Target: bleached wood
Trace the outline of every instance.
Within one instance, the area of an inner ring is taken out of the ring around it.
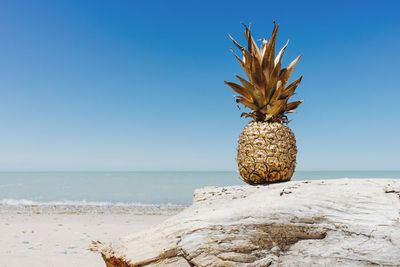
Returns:
[[[371,266],[400,266],[400,180],[392,179],[338,179],[336,180],[296,181],[262,186],[208,187],[196,190],[192,206],[161,224],[146,231],[119,239],[112,243],[94,243],[94,249],[101,252],[108,266],[132,266],[152,264],[166,260],[179,260],[180,264],[175,266]]]

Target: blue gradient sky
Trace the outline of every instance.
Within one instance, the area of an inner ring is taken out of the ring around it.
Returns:
[[[294,99],[305,99],[304,103],[291,118],[290,126],[296,134],[299,149],[297,170],[400,170],[400,88],[399,84],[400,40],[400,5],[398,1],[285,1],[253,1],[247,5],[242,1],[5,1],[0,1],[0,170],[236,170],[235,155],[238,134],[249,120],[238,117],[241,113],[232,102],[233,91],[223,84],[224,80],[235,81],[234,74],[244,74],[228,48],[233,46],[227,35],[228,31],[243,43],[243,28],[239,22],[252,22],[253,35],[257,38],[269,36],[275,19],[281,24],[277,44],[279,48],[290,38],[290,43],[284,58],[284,66],[302,52],[303,56],[292,76],[292,80],[304,72],[304,78]]]

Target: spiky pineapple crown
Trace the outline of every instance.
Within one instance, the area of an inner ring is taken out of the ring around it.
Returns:
[[[245,24],[245,35],[248,47],[247,49],[242,46],[238,43],[229,35],[233,42],[241,51],[243,55],[243,60],[238,57],[232,49],[231,50],[245,71],[249,81],[246,80],[237,75],[235,76],[239,79],[243,86],[232,82],[224,82],[240,95],[235,97],[235,101],[251,109],[252,113],[242,113],[240,116],[251,117],[256,121],[276,122],[287,123],[288,121],[286,114],[295,112],[295,110],[303,101],[296,101],[288,103],[289,98],[293,95],[303,76],[294,81],[286,87],[286,85],[293,70],[301,56],[299,56],[285,68],[281,69],[281,60],[288,43],[288,41],[275,58],[275,43],[279,25],[274,24],[274,28],[270,40],[263,40],[259,49],[251,34],[249,29]]]

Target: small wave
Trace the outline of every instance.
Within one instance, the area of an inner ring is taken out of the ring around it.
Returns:
[[[183,205],[174,204],[170,203],[160,204],[149,204],[134,202],[127,203],[125,202],[113,202],[95,201],[91,201],[81,200],[79,201],[71,200],[55,201],[43,202],[26,199],[12,199],[6,198],[1,200],[0,201],[0,205],[17,206],[106,206],[129,207],[157,207],[161,206],[174,207],[183,207]]]
[[[183,210],[186,206],[168,203],[163,204],[124,203],[122,202],[112,203],[114,202],[88,201],[84,200],[78,201],[69,200],[61,201],[55,201],[43,202],[26,199],[12,199],[8,198],[0,200],[0,214],[4,213],[19,214],[30,214],[28,215],[37,214],[125,214],[148,215],[173,215]]]
[[[23,186],[23,184],[0,184],[0,188],[8,187]]]

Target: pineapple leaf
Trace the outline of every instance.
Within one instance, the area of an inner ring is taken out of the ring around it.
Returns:
[[[280,64],[283,55],[285,51],[287,46],[288,46],[289,41],[289,39],[283,48],[282,48],[276,57],[274,63],[275,67],[279,62]]]
[[[245,97],[247,100],[252,101],[253,99],[252,95],[251,95],[247,89],[238,84],[231,82],[224,81],[224,83],[228,85],[230,87],[237,93]]]
[[[256,104],[260,107],[264,106],[266,104],[266,100],[261,91],[256,88],[255,89],[253,93]]]
[[[262,93],[263,92],[259,90],[255,87],[252,84],[241,77],[237,75],[235,75],[241,82],[246,89],[248,89],[248,90],[252,96],[252,99],[260,106],[262,106],[266,104],[266,102],[265,98]]]
[[[258,88],[264,88],[265,86],[265,78],[262,71],[260,62],[259,62],[258,58],[249,53],[249,52],[245,50],[243,51],[244,55],[245,61],[244,61],[246,69],[245,70],[247,75],[250,80],[250,82],[256,86]]]
[[[260,49],[261,58],[263,59],[265,53],[266,47],[268,43],[266,39],[263,39],[262,42]]]
[[[283,86],[285,87],[289,79],[291,74],[299,60],[301,56],[300,54],[296,59],[291,62],[287,68],[281,70],[279,79],[282,80]]]
[[[271,102],[273,102],[279,99],[279,97],[281,94],[283,88],[282,83],[280,80],[276,83],[276,88],[274,94],[272,95],[270,103]]]
[[[274,94],[277,88],[276,86],[279,79],[280,68],[281,67],[277,66],[271,76],[269,81],[268,82],[266,89],[266,100],[269,101]]]
[[[281,92],[281,91],[284,87],[282,86],[282,82],[279,79],[280,74],[281,70],[281,62],[279,61],[276,66],[275,65],[273,71],[271,74],[269,82],[270,83],[267,92],[268,90],[267,99],[270,101],[275,101],[279,96]],[[281,83],[280,83],[278,87],[278,84],[280,81]],[[279,91],[277,95],[277,93],[278,89]]]
[[[270,103],[260,110],[263,114],[267,114],[272,116],[276,116],[284,112],[285,110],[285,105],[286,101],[284,100],[277,100],[277,101]]]
[[[243,60],[238,57],[232,48],[230,49],[231,51],[239,62],[243,69],[246,71],[246,68],[244,63]]]
[[[243,116],[246,118],[253,117],[251,118],[256,119],[256,116],[254,114],[250,113],[242,113],[240,117],[244,117]]]
[[[265,105],[261,110],[260,108],[260,111],[261,113],[266,114],[268,113],[268,109],[270,109],[270,104]]]
[[[248,101],[242,97],[240,96],[239,95],[236,99],[236,102],[239,103],[240,103],[248,107],[253,110],[257,110],[258,108],[255,104],[249,101]]]
[[[259,48],[248,27],[244,25],[245,29],[244,33],[247,41],[247,46],[240,45],[232,36],[228,34],[230,38],[243,54],[243,58],[239,58],[232,49],[230,49],[244,70],[248,78],[247,80],[237,75],[236,76],[240,81],[242,85],[225,81],[225,83],[241,96],[235,96],[235,102],[249,108],[254,111],[248,113],[244,113],[240,116],[251,117],[256,121],[261,121],[287,123],[288,119],[285,114],[295,112],[295,109],[304,101],[295,101],[287,104],[289,98],[293,95],[303,76],[292,82],[286,87],[291,74],[299,60],[301,55],[291,62],[287,68],[281,69],[282,59],[288,45],[289,39],[286,43],[275,57],[275,49],[277,34],[279,26],[274,23],[274,27],[269,41],[262,39],[262,44]]]
[[[251,55],[255,56],[260,63],[261,63],[260,51],[259,50],[257,45],[254,40],[248,27],[244,24],[243,24],[245,28],[245,35],[248,45],[248,50]]]
[[[289,99],[294,93],[297,87],[300,83],[303,77],[303,75],[301,75],[300,78],[299,78],[291,83],[282,93],[280,97],[280,99]]]
[[[233,37],[229,34],[228,35],[235,45],[236,45],[242,52],[245,48],[235,41]]]
[[[249,82],[241,77],[237,75],[235,75],[240,81],[243,85],[250,93],[251,94],[253,95],[254,94],[254,90],[256,90],[254,86]]]
[[[291,102],[286,105],[286,109],[287,111],[296,109],[301,104],[305,101],[303,100],[299,100],[301,101],[297,101]]]
[[[268,81],[274,67],[275,47],[275,43],[277,34],[279,27],[279,25],[276,26],[274,25],[273,33],[272,33],[271,37],[266,46],[262,61],[262,67],[264,74],[264,75],[267,80]]]

